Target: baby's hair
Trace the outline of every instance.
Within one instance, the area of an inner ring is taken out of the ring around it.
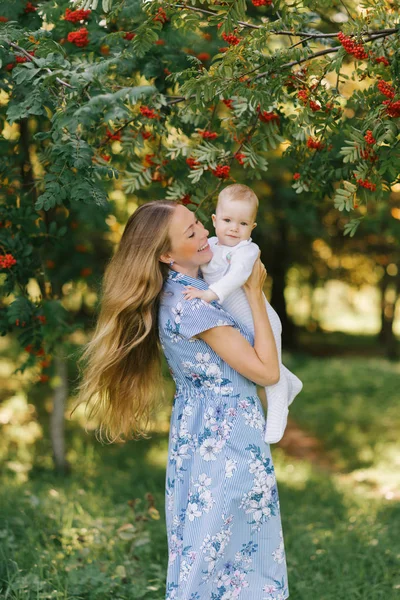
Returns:
[[[258,209],[259,201],[257,196],[251,188],[245,185],[241,184],[232,184],[222,189],[218,196],[217,207],[219,203],[225,200],[247,202],[253,206],[254,212],[254,219]]]

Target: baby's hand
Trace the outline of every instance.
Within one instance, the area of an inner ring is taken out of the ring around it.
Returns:
[[[218,300],[218,295],[211,290],[210,289],[206,290],[201,290],[193,286],[185,286],[185,291],[184,289],[183,294],[186,300],[190,300],[195,298],[199,298],[207,302],[210,302],[214,300]]]
[[[202,298],[206,290],[201,290],[193,286],[185,286],[185,290],[184,288],[183,294],[186,300],[189,300],[197,298]]]

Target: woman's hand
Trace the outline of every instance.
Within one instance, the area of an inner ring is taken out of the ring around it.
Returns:
[[[254,264],[252,271],[249,277],[243,286],[244,289],[247,296],[253,296],[262,293],[266,278],[267,272],[263,264],[260,259],[260,252],[258,257]]]

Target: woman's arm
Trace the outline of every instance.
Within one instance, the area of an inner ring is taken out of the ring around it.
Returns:
[[[222,327],[215,327],[200,333],[199,337],[209,345],[221,358],[242,375],[259,385],[266,386],[275,384],[279,381],[280,375],[278,356],[275,341],[267,313],[266,305],[262,290],[266,275],[265,268],[258,258],[255,263],[251,274],[244,287],[252,312],[254,324],[254,347],[241,335],[239,331],[230,326]]]
[[[262,361],[255,348],[242,335],[238,330],[231,326],[219,326],[207,330],[197,335],[205,342],[228,364],[239,373],[248,379],[259,385],[264,386],[273,385],[279,381],[279,367],[274,371],[273,360]]]

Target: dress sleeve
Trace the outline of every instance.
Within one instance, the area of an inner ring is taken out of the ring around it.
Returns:
[[[179,314],[177,318],[179,319],[179,334],[183,337],[188,340],[200,333],[209,329],[220,326],[231,326],[238,328],[237,324],[231,315],[224,310],[216,303],[209,303],[200,299],[186,300],[182,298],[175,309],[173,307],[172,311],[178,309]]]

